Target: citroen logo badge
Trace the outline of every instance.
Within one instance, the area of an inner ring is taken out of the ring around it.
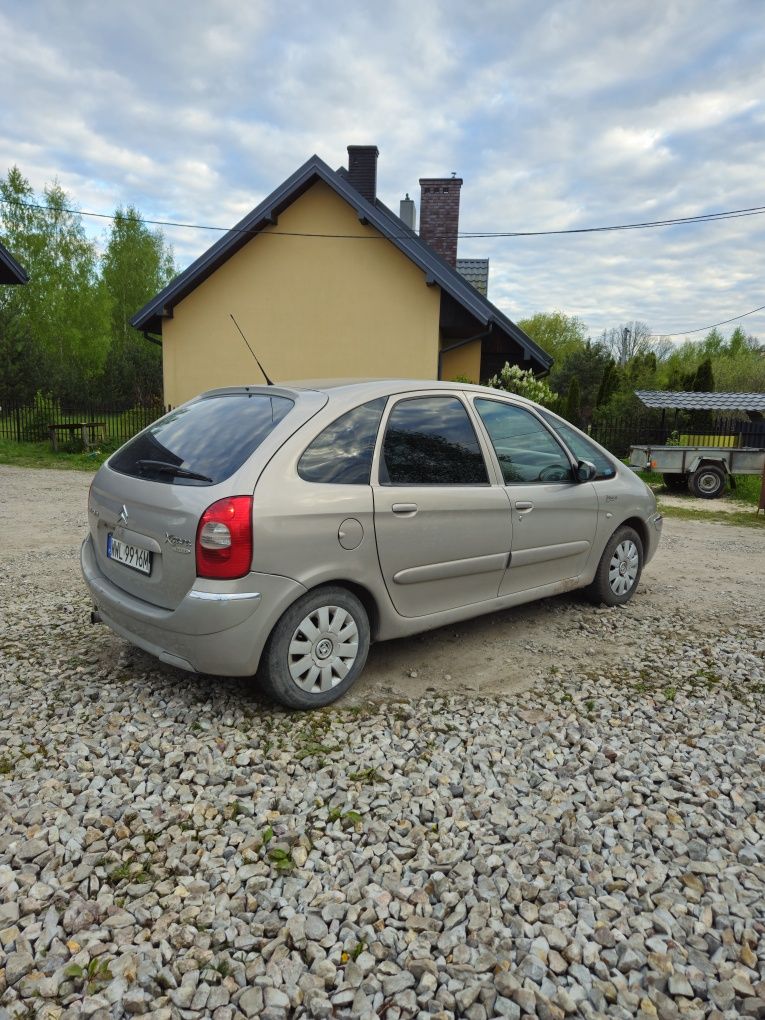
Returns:
[[[128,511],[125,505],[123,503],[119,517],[119,523],[126,526],[129,516]]]

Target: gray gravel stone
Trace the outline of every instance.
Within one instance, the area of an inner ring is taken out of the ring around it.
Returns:
[[[0,951],[7,957],[0,985],[0,1020],[43,1004],[52,1018],[143,1016],[169,1020],[307,1017],[439,1017],[443,1020],[566,1016],[703,1020],[762,1015],[765,996],[765,740],[763,729],[765,625],[753,608],[765,587],[744,591],[723,578],[714,620],[669,620],[645,597],[615,611],[565,599],[539,604],[555,635],[582,631],[591,647],[619,648],[617,666],[566,661],[533,691],[511,697],[432,694],[416,702],[340,704],[313,716],[290,715],[255,698],[249,682],[180,675],[101,628],[89,628],[74,555],[56,565],[31,550],[17,556],[0,543],[0,744],[6,765],[0,786]],[[753,559],[763,554],[760,534],[741,538]],[[99,966],[89,987],[76,973]]]

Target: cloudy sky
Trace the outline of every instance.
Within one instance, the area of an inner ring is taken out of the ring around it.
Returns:
[[[336,167],[345,162],[347,143],[379,145],[378,194],[394,210],[406,190],[419,200],[419,176],[463,176],[460,227],[464,231],[546,230],[650,220],[765,205],[765,12],[761,0],[558,0],[296,2],[292,0],[133,0],[130,4],[110,0],[3,0],[0,11],[0,174],[15,162],[37,189],[57,177],[82,210],[106,212],[131,202],[147,217],[231,226],[314,152]],[[556,309],[581,316],[593,334],[627,319],[643,319],[658,333],[693,329],[765,304],[765,215],[716,223],[590,236],[461,240],[460,255],[491,258],[490,298],[513,318]],[[199,230],[167,230],[181,267],[205,249],[215,236]],[[742,320],[746,329],[765,339],[765,311]],[[104,224],[91,219],[89,229],[100,233]]]

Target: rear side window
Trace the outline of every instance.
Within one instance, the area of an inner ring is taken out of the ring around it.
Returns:
[[[616,470],[614,466],[606,456],[589,440],[582,436],[562,421],[544,412],[540,413],[561,438],[578,460],[585,460],[591,462],[598,469],[594,480],[611,478],[615,476]]]
[[[370,483],[371,468],[376,438],[382,414],[387,398],[383,397],[364,404],[343,415],[321,432],[305,450],[298,463],[298,473],[301,478],[311,482],[366,485]]]
[[[174,411],[138,435],[111,458],[108,465],[114,470],[129,475],[172,484],[189,485],[215,484],[226,479],[239,468],[292,409],[294,401],[286,397],[261,394],[236,393],[208,397]]]
[[[463,404],[456,397],[427,397],[401,400],[393,409],[388,420],[380,465],[380,483],[386,485],[430,485],[489,484],[489,478],[475,431]]]

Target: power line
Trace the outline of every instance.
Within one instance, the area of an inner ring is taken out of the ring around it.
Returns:
[[[765,305],[763,305],[741,314],[719,322],[706,326],[693,329],[670,333],[656,333],[650,335],[657,338],[661,337],[680,336],[707,331],[743,318],[765,309]]]
[[[719,221],[765,214],[765,205],[741,209],[660,220],[594,227],[536,231],[494,232],[473,232],[457,233],[460,238],[492,238],[546,236],[595,233],[663,227],[677,225]],[[139,223],[155,226],[212,231],[223,233],[240,233],[250,235],[307,237],[360,240],[373,239],[385,239],[382,234],[359,235],[284,231],[269,231],[265,233],[256,229],[230,227],[133,217]],[[70,214],[115,221],[116,215],[86,211],[65,207],[59,207],[0,198],[0,203],[17,207]],[[682,336],[713,329],[756,313],[765,309],[764,305],[741,314],[707,326],[676,332],[651,334],[652,337]],[[392,235],[401,239],[411,239],[412,234]]]
[[[721,221],[765,214],[765,205],[678,218],[590,227],[529,231],[459,232],[456,236],[466,239],[553,236],[600,233],[628,230],[645,229]],[[361,235],[295,231],[271,230],[266,233],[254,228],[242,228],[134,217],[137,222],[153,226],[211,231],[222,233],[240,233],[250,235],[308,237],[357,240],[386,239],[382,234]],[[62,213],[115,221],[115,215],[0,198],[0,202],[10,206]],[[392,237],[404,240],[413,238],[411,233],[401,233]]]

